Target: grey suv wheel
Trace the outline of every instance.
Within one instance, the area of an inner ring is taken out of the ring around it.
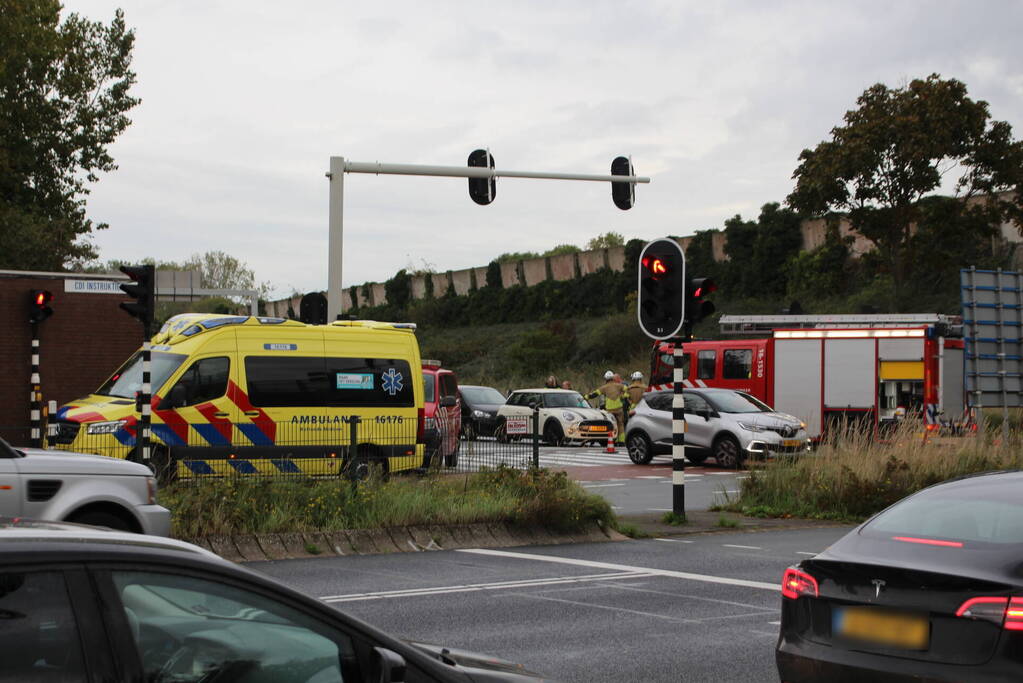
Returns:
[[[648,437],[642,432],[637,431],[628,434],[626,441],[626,446],[630,459],[634,464],[641,465],[649,464],[653,456],[653,447]]]
[[[735,437],[729,434],[718,436],[713,445],[713,455],[719,467],[730,469],[739,469],[743,461],[742,453],[738,442]]]

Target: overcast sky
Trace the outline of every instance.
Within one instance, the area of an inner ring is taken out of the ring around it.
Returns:
[[[637,174],[651,177],[651,184],[637,186],[637,205],[628,212],[614,207],[607,183],[500,178],[495,203],[480,207],[469,200],[466,179],[346,174],[344,210],[344,286],[387,279],[402,267],[444,270],[483,265],[504,251],[543,251],[563,242],[579,245],[610,229],[643,240],[719,227],[735,213],[754,219],[763,203],[785,200],[800,151],[823,140],[866,87],[880,81],[894,88],[933,72],[965,81],[972,98],[989,101],[992,117],[1012,123],[1016,139],[1023,136],[1023,4],[1014,0],[979,2],[728,2],[650,1],[362,2],[167,0],[66,0],[66,10],[108,23],[119,5],[136,33],[134,64],[142,104],[129,113],[134,123],[111,148],[120,170],[102,176],[88,202],[90,218],[111,224],[94,238],[101,258],[183,260],[193,253],[221,249],[245,262],[280,295],[327,288],[328,159],[463,166],[471,150],[489,146],[499,169],[605,174],[616,155],[631,155]]]

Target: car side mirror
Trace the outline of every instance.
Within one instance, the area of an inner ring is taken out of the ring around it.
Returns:
[[[453,396],[443,396],[440,401],[440,407],[452,407],[456,405],[458,400]]]
[[[369,680],[381,683],[401,683],[405,681],[406,665],[404,658],[398,653],[383,647],[373,647],[372,672]]]

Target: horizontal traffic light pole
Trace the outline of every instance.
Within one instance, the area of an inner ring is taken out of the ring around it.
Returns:
[[[650,183],[650,177],[619,175],[582,174],[549,172],[515,171],[477,167],[401,164],[374,162],[358,162],[343,160],[343,172],[388,175],[408,175],[477,178],[521,178],[633,183]]]

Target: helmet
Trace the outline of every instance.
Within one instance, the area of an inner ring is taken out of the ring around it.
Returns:
[[[636,371],[632,373],[631,378],[633,380],[642,380],[643,376],[643,375],[640,371]]]
[[[613,379],[614,375],[614,373],[610,370],[609,370],[604,373],[604,378],[605,380],[609,380]]]

